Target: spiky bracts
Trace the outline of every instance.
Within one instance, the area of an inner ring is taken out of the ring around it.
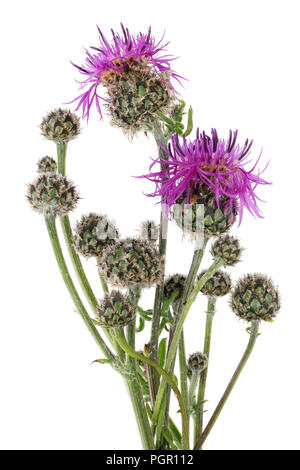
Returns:
[[[262,274],[253,273],[255,274],[248,274],[238,281],[231,295],[230,304],[233,311],[237,316],[246,321],[258,320],[271,321],[276,315],[280,308],[280,298],[278,289],[274,285],[271,279]]]
[[[164,263],[164,259],[153,244],[148,241],[134,238],[129,238],[118,241],[113,245],[106,248],[103,252],[99,265],[100,272],[107,282],[114,286],[127,287],[150,287],[161,282],[163,277]]]
[[[46,156],[45,156],[38,161],[37,165],[37,169],[38,173],[42,174],[43,173],[50,173],[52,174],[57,172],[57,166],[56,162],[52,157]]]
[[[188,369],[188,371],[191,375],[194,371],[194,373],[200,373],[205,369],[207,368],[208,364],[208,359],[206,355],[201,352],[197,352],[192,354],[191,354],[188,360],[188,365],[187,363]]]
[[[234,206],[232,214],[228,206],[228,198],[222,195],[217,202],[215,194],[211,192],[207,186],[202,184],[195,188],[190,189],[189,201],[187,204],[187,196],[186,192],[177,200],[172,213],[173,218],[179,227],[188,232],[193,233],[202,233],[207,237],[218,236],[228,231],[232,226],[235,220],[236,210]]]
[[[83,215],[80,221],[76,224],[74,232],[74,240],[76,248],[83,256],[87,257],[100,256],[105,248],[109,245],[114,244],[119,237],[119,233],[115,224],[107,218],[107,216],[94,213],[91,213],[87,215]]]
[[[153,243],[157,242],[159,238],[159,232],[160,228],[158,224],[151,220],[146,220],[141,223],[140,230],[140,237],[149,241]]]
[[[37,178],[33,183],[28,185],[27,199],[33,209],[45,215],[64,216],[75,208],[79,199],[79,194],[74,184],[65,177],[59,174],[44,173]]]
[[[155,192],[147,195],[151,197],[159,196],[166,205],[171,209],[178,199],[185,195],[187,204],[190,200],[190,192],[200,185],[206,185],[215,196],[218,205],[222,196],[226,198],[224,211],[229,209],[233,218],[235,208],[241,222],[244,209],[246,209],[253,215],[261,217],[257,203],[259,199],[256,194],[257,186],[270,184],[260,177],[264,170],[258,170],[254,173],[260,158],[247,170],[246,165],[250,160],[245,161],[253,144],[247,140],[242,147],[237,144],[238,131],[230,131],[228,140],[219,138],[216,129],[212,129],[211,136],[197,131],[196,139],[191,141],[184,137],[174,134],[168,147],[163,149],[163,153],[154,161],[150,168],[151,172],[142,176],[156,184]],[[155,163],[163,167],[157,172],[152,170]]]
[[[104,98],[99,97],[98,88],[102,84],[106,89],[110,98],[109,108],[116,123],[126,128],[134,129],[142,126],[146,119],[146,115],[151,117],[155,109],[164,109],[168,102],[173,90],[170,80],[173,76],[178,82],[181,77],[172,70],[171,63],[175,58],[164,53],[168,43],[163,44],[162,39],[157,42],[151,33],[151,27],[146,34],[143,33],[134,36],[121,24],[122,36],[112,30],[112,39],[110,43],[98,27],[100,47],[91,47],[92,52],[86,50],[86,60],[84,65],[80,66],[73,64],[85,78],[82,83],[82,88],[86,86],[87,90],[80,94],[74,101],[78,101],[77,110],[81,107],[83,118],[89,118],[91,108],[94,102],[101,117],[102,113],[99,100]]]
[[[212,297],[218,297],[225,296],[231,289],[232,285],[230,276],[226,272],[221,270],[217,270],[212,276],[204,285],[200,290],[203,294]],[[198,282],[202,276],[207,272],[202,270],[198,277]]]
[[[103,327],[108,328],[114,328],[126,326],[130,324],[134,321],[136,313],[136,307],[131,301],[128,296],[123,294],[117,290],[114,290],[110,293],[105,295],[104,299],[99,303],[96,314],[96,318]]]
[[[40,126],[42,134],[45,138],[59,142],[60,141],[69,141],[79,135],[80,131],[80,121],[78,116],[74,113],[67,109],[63,109],[59,108],[54,110],[49,113],[44,117]]]
[[[179,274],[175,274],[170,276],[166,279],[164,286],[164,297],[167,298],[171,298],[175,291],[178,291],[178,293],[174,300],[176,302],[181,299],[183,293],[186,280],[186,276]]]
[[[214,243],[211,248],[211,253],[214,259],[220,258],[224,263],[225,266],[234,266],[239,262],[241,257],[242,249],[240,245],[239,240],[227,234],[225,234],[217,239]]]
[[[112,123],[131,135],[151,124],[157,117],[157,111],[167,113],[173,104],[174,98],[174,94],[170,89],[169,82],[162,76],[160,77],[150,68],[145,60],[137,60],[133,58],[125,59],[125,65],[121,72],[110,71],[103,74],[102,82],[106,89],[109,99],[106,106],[112,118]]]

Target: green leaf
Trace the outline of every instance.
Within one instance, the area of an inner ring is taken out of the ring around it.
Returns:
[[[140,316],[139,319],[139,325],[137,329],[136,330],[137,333],[141,332],[141,330],[142,332],[145,326],[145,320],[144,318]]]
[[[147,310],[146,311],[142,309],[142,308],[138,306],[137,309],[140,315],[147,321],[151,321],[152,317],[152,311],[151,309]]]
[[[162,113],[159,111],[158,110],[157,114],[159,118],[167,124],[173,126],[174,126],[174,121],[167,116]]]
[[[167,340],[168,339],[164,338],[160,341],[158,351],[158,362],[161,367],[164,367],[166,352],[167,344]]]
[[[93,360],[92,365],[93,363],[106,364],[111,362],[111,360],[109,359],[98,359],[94,361]]]
[[[193,110],[191,106],[190,107],[188,113],[187,127],[185,132],[184,135],[187,136],[192,132],[193,128]]]

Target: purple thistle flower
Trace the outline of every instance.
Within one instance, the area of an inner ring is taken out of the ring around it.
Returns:
[[[237,144],[238,131],[230,131],[228,140],[219,138],[216,129],[212,129],[211,136],[206,135],[204,131],[201,135],[198,128],[196,139],[189,142],[184,136],[181,142],[178,134],[174,134],[168,147],[163,149],[163,155],[154,160],[151,166],[149,174],[141,176],[156,183],[156,188],[154,192],[147,195],[151,197],[160,196],[163,204],[167,206],[169,210],[183,194],[186,195],[186,202],[190,204],[190,194],[193,189],[203,185],[216,195],[217,206],[222,195],[229,199],[226,204],[225,211],[229,208],[233,219],[234,210],[238,213],[240,224],[245,207],[253,216],[262,217],[257,203],[259,199],[255,192],[257,185],[271,184],[260,177],[268,165],[261,171],[254,172],[260,159],[261,154],[248,171],[245,166],[251,162],[245,158],[249,155],[252,143],[247,140],[242,147]],[[155,172],[151,171],[156,163],[162,164],[162,170]]]
[[[177,58],[168,54],[164,54],[166,46],[170,43],[163,43],[164,35],[157,43],[151,33],[151,27],[149,27],[147,34],[140,33],[135,36],[131,34],[128,29],[121,24],[122,32],[122,36],[112,30],[112,41],[110,44],[98,26],[100,47],[90,47],[95,53],[86,50],[86,57],[84,65],[79,66],[71,62],[86,78],[81,83],[81,88],[88,88],[70,103],[78,101],[76,112],[81,106],[82,110],[82,117],[89,119],[90,110],[94,101],[101,118],[102,118],[102,113],[100,105],[100,100],[109,101],[97,94],[98,85],[103,84],[103,78],[110,72],[120,73],[126,66],[126,60],[134,59],[144,61],[151,66],[153,71],[159,76],[163,76],[165,81],[169,83],[170,88],[174,90],[170,82],[171,77],[179,82],[183,78],[174,72],[171,67],[171,62]]]

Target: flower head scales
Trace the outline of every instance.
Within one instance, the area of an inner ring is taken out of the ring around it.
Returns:
[[[168,148],[163,148],[162,154],[151,165],[149,174],[141,176],[156,183],[156,190],[147,196],[162,196],[162,202],[170,209],[182,195],[186,195],[186,202],[190,203],[190,194],[193,188],[198,188],[201,184],[215,194],[217,204],[221,196],[225,196],[227,200],[225,211],[229,208],[233,216],[234,209],[239,213],[240,223],[245,207],[253,216],[262,217],[257,203],[259,199],[255,192],[257,185],[271,184],[260,177],[264,170],[255,172],[260,156],[249,170],[245,167],[251,162],[247,159],[253,142],[247,139],[242,147],[237,142],[238,131],[230,131],[228,140],[219,138],[216,129],[211,129],[211,137],[203,131],[201,135],[198,128],[196,139],[190,142],[186,137],[180,138],[177,133],[172,136]],[[162,164],[162,169],[156,173],[151,170],[156,163]]]
[[[100,43],[99,47],[89,47],[93,51],[86,50],[86,56],[85,63],[81,66],[75,64],[71,62],[80,72],[85,78],[81,83],[81,88],[88,88],[71,102],[78,101],[76,112],[81,106],[82,110],[82,117],[88,119],[91,107],[94,102],[102,119],[102,113],[100,105],[100,99],[107,101],[105,98],[99,96],[97,92],[98,86],[103,84],[103,77],[110,72],[120,73],[126,66],[126,61],[131,59],[144,61],[159,76],[164,76],[165,80],[169,83],[171,88],[170,78],[173,78],[180,82],[181,77],[172,70],[171,62],[177,58],[165,53],[165,48],[170,43],[163,43],[164,35],[157,43],[151,32],[151,26],[146,34],[140,32],[138,35],[133,35],[121,23],[122,35],[120,35],[111,29],[112,37],[112,42],[110,43],[97,25]]]

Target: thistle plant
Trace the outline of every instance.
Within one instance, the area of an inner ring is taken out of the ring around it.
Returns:
[[[245,274],[233,287],[229,271],[242,260],[243,247],[236,235],[246,210],[254,217],[262,217],[258,193],[260,186],[271,184],[261,176],[266,168],[258,169],[261,156],[250,162],[251,140],[238,144],[238,131],[229,131],[228,138],[220,137],[215,128],[208,134],[197,129],[193,138],[193,110],[187,109],[177,90],[183,79],[171,66],[175,58],[167,50],[168,44],[154,38],[150,30],[134,35],[121,24],[121,34],[112,31],[111,40],[107,39],[99,28],[99,45],[87,50],[84,65],[73,64],[83,78],[80,95],[72,101],[78,103],[75,111],[59,108],[46,114],[40,125],[42,136],[55,143],[58,158],[44,156],[37,161],[37,177],[28,186],[27,199],[32,208],[44,217],[53,251],[62,277],[76,308],[104,356],[94,362],[108,364],[124,380],[135,414],[143,449],[202,449],[255,345],[261,321],[272,322],[280,308],[280,295],[272,280],[264,274]],[[121,233],[109,216],[103,214],[101,204],[97,213],[79,214],[73,227],[68,216],[81,204],[78,188],[66,175],[66,159],[68,143],[83,132],[76,111],[81,110],[83,119],[89,120],[93,106],[103,120],[107,114],[112,125],[116,125],[132,138],[139,132],[144,131],[157,142],[157,154],[152,156],[149,171],[146,158],[144,178],[154,183],[153,191],[146,196],[159,199],[160,207],[159,222],[147,219],[137,223],[137,235],[133,237]],[[210,419],[205,423],[207,402],[206,385],[212,365],[210,358],[213,328],[218,298],[228,296],[232,313],[245,322],[250,337],[243,355]],[[189,237],[189,241],[195,245],[189,272],[165,274],[166,256],[176,256],[176,252],[167,251],[168,227],[171,223]],[[193,305],[205,295],[207,306],[203,345],[199,341],[199,352],[187,351],[184,333],[185,322]],[[90,284],[85,272],[85,263],[94,257],[94,266],[100,277],[102,292]],[[57,228],[58,219],[81,292],[76,286],[66,262]],[[144,305],[144,290],[155,287],[153,306]],[[181,414],[173,418],[169,402],[174,394]],[[204,253],[210,244],[211,264],[200,269]],[[150,332],[141,339],[146,322],[150,323]],[[90,308],[84,306],[84,296]]]

